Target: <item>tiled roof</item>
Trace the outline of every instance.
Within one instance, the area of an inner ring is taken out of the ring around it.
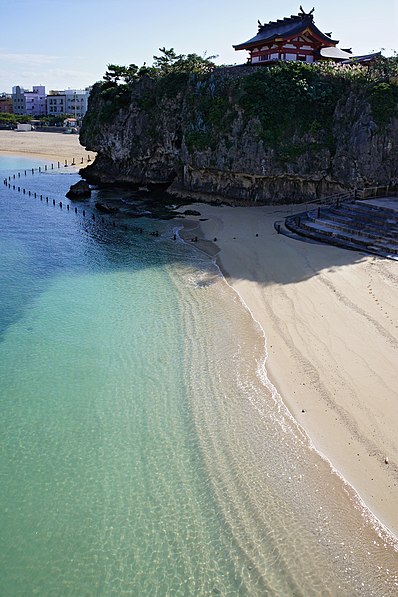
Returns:
[[[328,45],[334,45],[339,42],[336,40],[332,40],[330,36],[321,32],[315,25],[313,20],[312,10],[308,15],[303,12],[280,20],[274,21],[264,24],[259,23],[258,32],[256,36],[241,44],[234,45],[235,50],[244,49],[249,45],[251,46],[261,42],[262,43],[269,41],[277,37],[285,38],[294,36],[299,34],[307,28],[313,31],[319,37],[325,41]]]

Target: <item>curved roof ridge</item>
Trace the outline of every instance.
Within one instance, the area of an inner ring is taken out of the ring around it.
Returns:
[[[257,35],[242,44],[233,45],[235,50],[244,49],[249,44],[251,45],[257,43],[264,42],[275,37],[287,37],[305,30],[307,28],[312,29],[313,33],[319,37],[327,45],[337,45],[339,40],[334,40],[326,34],[322,33],[316,26],[313,19],[312,10],[310,14],[302,13],[274,21],[264,24],[258,21],[258,30]]]
[[[277,25],[282,23],[286,25],[288,21],[289,22],[297,20],[303,20],[304,16],[299,14],[297,15],[292,15],[289,17],[285,17],[282,19],[278,19],[275,21],[270,21],[267,23],[261,24],[260,27],[262,29]]]

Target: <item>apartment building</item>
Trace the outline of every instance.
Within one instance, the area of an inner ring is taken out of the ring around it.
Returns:
[[[83,118],[87,110],[88,102],[88,98],[91,90],[88,86],[88,88],[81,90],[70,89],[59,91],[54,90],[50,91],[46,98],[47,112],[48,115],[54,115],[67,114],[79,120]]]
[[[12,96],[6,93],[0,93],[0,113],[12,113],[13,111],[13,107]]]
[[[32,90],[33,91],[27,90],[20,86],[14,86],[12,89],[12,95],[13,111],[15,114],[24,115],[38,116],[46,114],[46,101],[45,86],[34,86]]]
[[[72,89],[62,90],[51,90],[46,97],[45,86],[34,86],[32,91],[27,90],[20,86],[14,86],[12,89],[12,110],[15,114],[36,116],[45,115],[54,115],[52,116],[67,115],[72,116],[78,120],[82,120],[87,110],[88,104],[88,98],[91,91],[91,86],[81,90]]]

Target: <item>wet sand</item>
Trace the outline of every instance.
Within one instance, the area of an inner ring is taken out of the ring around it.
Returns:
[[[396,365],[398,361],[398,262],[391,261],[329,246],[298,241],[276,234],[273,223],[296,209],[292,206],[240,207],[215,207],[196,203],[195,207],[207,221],[199,221],[199,217],[190,217],[185,238],[199,237],[198,247],[217,255],[217,260],[229,282],[242,298],[265,332],[268,353],[267,372],[292,414],[308,435],[316,448],[355,489],[368,507],[385,526],[398,536],[398,369]]]

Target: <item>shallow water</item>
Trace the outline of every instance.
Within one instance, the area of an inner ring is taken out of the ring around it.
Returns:
[[[24,176],[23,186],[39,195],[37,199],[0,186],[1,309],[0,314],[0,419],[2,446],[0,457],[0,591],[2,595],[287,595],[393,595],[397,593],[398,557],[387,537],[377,533],[370,517],[351,491],[310,446],[267,379],[264,364],[264,337],[235,293],[225,282],[210,260],[186,244],[172,241],[174,223],[161,224],[142,219],[143,235],[134,230],[135,221],[92,220],[89,205],[84,218],[63,196],[78,175],[64,170]],[[1,181],[8,173],[33,166],[27,158],[0,157]],[[149,233],[156,228],[162,233],[157,239]]]

